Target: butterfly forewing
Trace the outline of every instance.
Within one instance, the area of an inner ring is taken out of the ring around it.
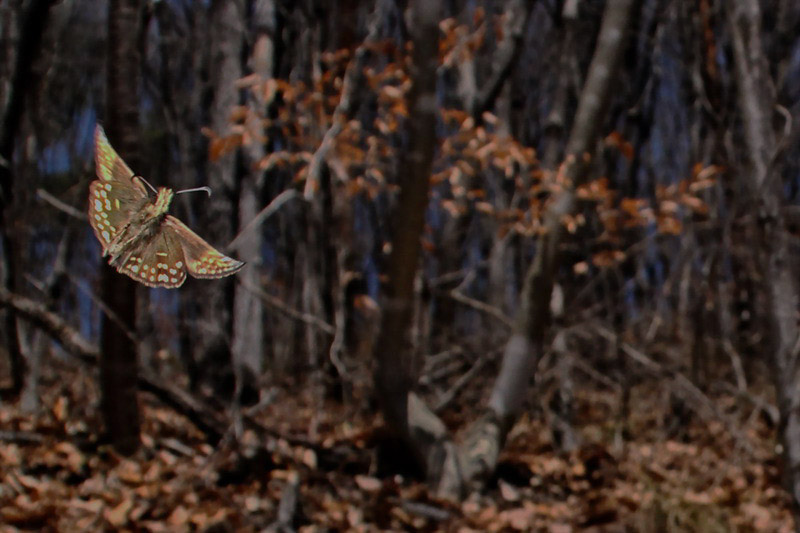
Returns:
[[[192,276],[205,279],[221,278],[237,272],[244,266],[243,262],[238,261],[223,254],[214,248],[175,217],[167,215],[164,221],[165,230],[170,230],[174,232],[182,246],[187,269]]]
[[[117,153],[110,144],[102,128],[98,125],[95,132],[95,160],[97,177],[105,184],[111,184],[114,189],[119,196],[126,199],[137,200],[147,198],[147,190],[139,179],[134,179],[134,173]]]
[[[147,191],[138,179],[133,179],[133,172],[110,145],[101,127],[97,126],[95,133],[95,157],[98,180],[93,181],[90,185],[89,208],[89,219],[96,236],[104,246],[104,252],[116,233],[128,223],[135,212],[148,201]]]
[[[158,234],[149,242],[133,251],[119,271],[144,284],[151,287],[176,288],[181,286],[186,278],[185,260],[182,248],[172,232],[166,230]]]

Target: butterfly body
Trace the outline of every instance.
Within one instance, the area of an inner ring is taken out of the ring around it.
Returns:
[[[169,205],[174,195],[173,190],[161,187],[155,200],[148,199],[137,204],[132,218],[122,229],[117,231],[103,252],[103,256],[110,256],[110,264],[116,267],[124,265],[130,251],[148,245],[158,234],[167,215]]]
[[[148,286],[174,288],[182,286],[188,272],[199,278],[220,278],[237,272],[244,264],[219,252],[176,218],[167,213],[175,193],[170,188],[160,188],[152,199],[142,182],[116,153],[108,142],[102,128],[98,126],[95,133],[96,162],[98,179],[90,184],[89,219],[95,234],[103,247],[103,255],[109,257],[109,264],[119,271]]]

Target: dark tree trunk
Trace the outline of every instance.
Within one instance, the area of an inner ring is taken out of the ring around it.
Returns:
[[[773,123],[773,112],[776,106],[775,92],[761,38],[761,12],[757,0],[743,0],[726,5],[734,53],[738,101],[742,120],[747,165],[740,172],[743,188],[753,203],[753,233],[757,236],[756,261],[764,282],[760,288],[764,295],[766,320],[769,329],[764,348],[772,363],[773,378],[781,421],[778,434],[782,445],[784,480],[792,500],[796,529],[800,532],[800,406],[800,367],[797,360],[797,347],[798,331],[797,316],[798,296],[789,242],[781,207],[783,202],[782,183],[778,161],[780,154]]]
[[[3,263],[0,267],[3,287],[13,293],[18,289],[20,272],[19,263],[21,251],[18,241],[20,218],[14,214],[14,153],[21,126],[27,96],[33,92],[34,79],[33,66],[40,53],[42,39],[53,0],[32,0],[20,18],[20,34],[5,106],[2,110],[0,134],[0,237]],[[11,311],[0,312],[11,373],[13,394],[18,394],[23,388],[25,376],[25,363],[20,348],[16,319]]]
[[[420,442],[412,442],[414,421],[409,420],[410,392],[414,377],[412,366],[413,355],[409,336],[414,298],[414,283],[420,251],[420,243],[428,200],[431,166],[436,142],[436,71],[438,64],[438,26],[441,9],[440,1],[416,0],[412,8],[413,23],[410,28],[413,40],[412,77],[413,86],[409,99],[410,140],[399,181],[401,190],[394,218],[391,254],[389,260],[389,284],[384,302],[381,329],[376,347],[375,389],[379,393],[382,407],[388,427],[408,443],[424,467],[428,450],[420,450]]]
[[[139,153],[139,90],[141,65],[138,44],[141,32],[142,6],[140,0],[112,0],[109,7],[108,32],[107,91],[106,130],[110,141],[120,155],[133,169],[142,168]],[[136,451],[140,443],[139,412],[137,398],[137,346],[128,336],[121,324],[103,315],[101,326],[101,357],[100,361],[101,405],[107,435],[117,452],[128,455]],[[104,261],[101,274],[103,299],[122,324],[136,327],[136,282],[118,273]]]

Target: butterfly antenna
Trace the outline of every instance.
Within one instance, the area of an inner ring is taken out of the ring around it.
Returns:
[[[157,195],[159,193],[158,192],[146,179],[141,176],[137,175],[133,177],[140,180],[144,183],[149,187],[151,191]]]
[[[212,191],[210,187],[206,186],[202,186],[202,187],[193,188],[176,191],[175,194],[179,194],[193,192],[197,192],[202,191],[207,193],[210,198]]]

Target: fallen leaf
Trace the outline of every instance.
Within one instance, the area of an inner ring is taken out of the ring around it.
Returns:
[[[355,481],[360,489],[369,492],[375,492],[379,490],[382,486],[382,482],[378,479],[373,477],[361,475],[355,475]]]
[[[128,514],[134,504],[133,500],[129,498],[126,498],[116,506],[114,508],[106,510],[104,517],[112,526],[119,528],[125,525],[128,521]]]

